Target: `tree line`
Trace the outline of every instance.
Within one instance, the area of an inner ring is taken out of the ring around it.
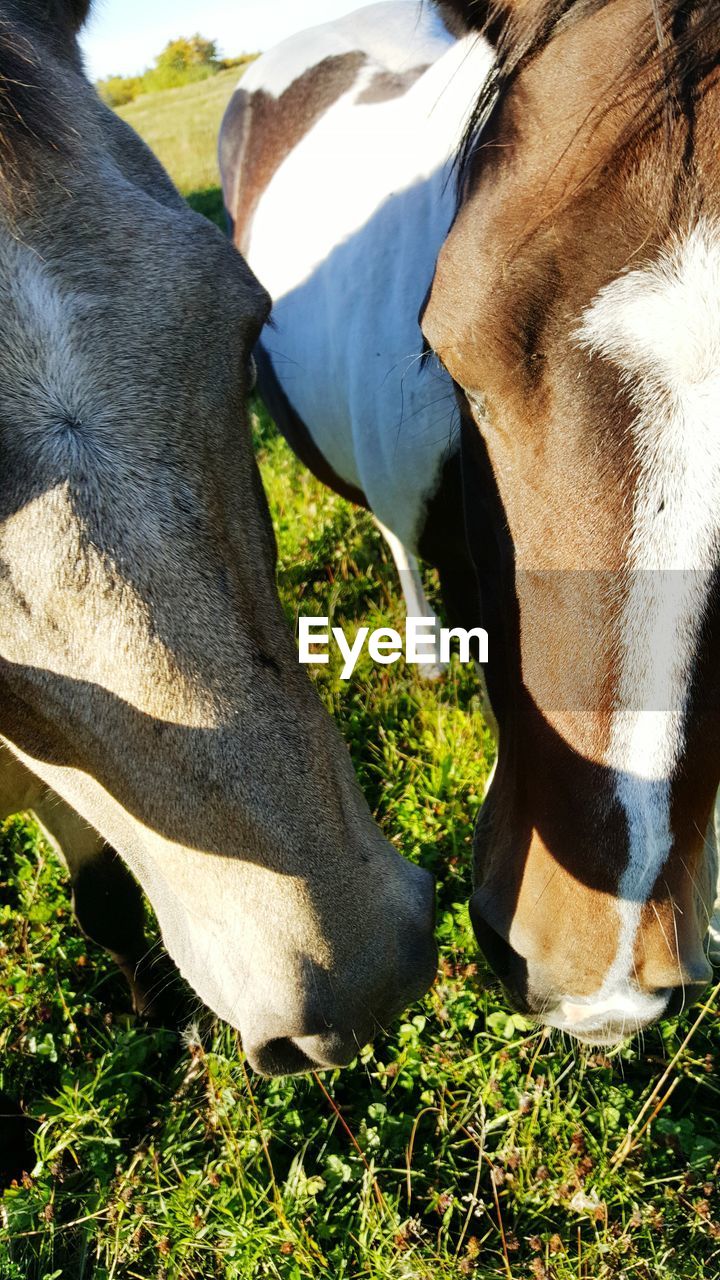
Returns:
[[[221,58],[218,53],[217,41],[206,39],[198,33],[189,37],[181,37],[171,40],[154,61],[154,65],[141,74],[134,76],[110,76],[98,82],[97,87],[102,98],[112,107],[118,107],[132,101],[140,95],[162,91],[209,78],[222,70],[237,66],[242,66],[254,59],[257,54],[243,54],[234,58]]]

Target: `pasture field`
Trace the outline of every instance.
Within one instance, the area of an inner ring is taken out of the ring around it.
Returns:
[[[241,76],[243,68],[233,67],[196,83],[158,93],[144,95],[118,110],[118,114],[140,134],[170,173],[178,187],[199,210],[224,225],[216,156],[217,139],[224,110]]]
[[[479,711],[472,670],[455,666],[438,685],[423,684],[414,668],[372,668],[365,657],[351,682],[340,682],[337,661],[316,671],[321,694],[341,725],[372,806],[390,839],[438,875],[441,970],[434,990],[345,1072],[269,1082],[250,1075],[232,1030],[212,1025],[185,1037],[144,1026],[131,1015],[123,982],[107,958],[85,942],[72,922],[64,873],[25,820],[7,822],[0,845],[0,1111],[20,1104],[33,1121],[27,1147],[1,1123],[0,1280],[461,1280],[702,1280],[720,1275],[720,1015],[716,996],[613,1054],[584,1051],[513,1016],[476,951],[467,915],[472,827],[491,762],[491,743]],[[329,614],[344,627],[402,625],[403,610],[393,569],[369,519],[323,489],[299,466],[258,407],[253,426],[279,544],[279,586],[291,625],[298,612]],[[171,138],[218,80],[146,102],[133,122],[167,143],[164,158],[185,191],[212,202],[216,182],[207,148],[196,156]]]

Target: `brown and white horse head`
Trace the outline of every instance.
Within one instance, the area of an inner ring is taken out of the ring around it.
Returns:
[[[587,1040],[616,1040],[686,999],[709,979],[704,940],[715,894],[716,857],[711,815],[720,776],[720,616],[717,581],[720,547],[720,87],[717,74],[720,33],[713,5],[629,0],[545,3],[508,4],[498,69],[487,85],[465,149],[458,214],[439,260],[423,331],[460,388],[468,522],[489,626],[496,638],[487,677],[500,727],[499,761],[477,834],[473,919],[481,944],[529,1010]]]
[[[80,71],[74,37],[79,5],[58,0],[52,5],[0,5],[0,732],[15,754],[117,849],[150,895],[169,951],[202,999],[240,1030],[250,1061],[262,1071],[279,1072],[347,1061],[373,1029],[428,986],[434,974],[431,877],[403,860],[381,836],[358,789],[347,752],[302,669],[275,590],[274,539],[251,445],[247,416],[250,353],[268,312],[268,298],[229,241],[185,204],[141,141],[102,105]]]

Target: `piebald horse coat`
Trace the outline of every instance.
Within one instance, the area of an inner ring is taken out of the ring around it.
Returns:
[[[293,37],[260,58],[246,71],[225,118],[220,147],[226,204],[234,225],[234,239],[273,297],[273,325],[263,336],[259,363],[260,387],[284,433],[313,471],[343,493],[369,507],[385,530],[401,574],[411,613],[429,613],[411,556],[423,551],[429,508],[441,489],[444,471],[459,449],[458,417],[451,381],[437,363],[423,360],[418,316],[432,277],[437,253],[452,220],[455,202],[452,169],[456,145],[492,58],[490,46],[474,37],[457,41],[434,9],[398,0],[374,5],[313,31]],[[453,485],[447,501],[453,524],[459,515],[460,491]]]

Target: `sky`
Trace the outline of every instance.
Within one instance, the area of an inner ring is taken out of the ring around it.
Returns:
[[[297,30],[330,20],[362,6],[368,0],[95,0],[90,20],[82,38],[88,72],[93,80],[112,74],[135,74],[145,69],[171,38],[197,33],[218,41],[221,54],[227,56],[266,49]]]

